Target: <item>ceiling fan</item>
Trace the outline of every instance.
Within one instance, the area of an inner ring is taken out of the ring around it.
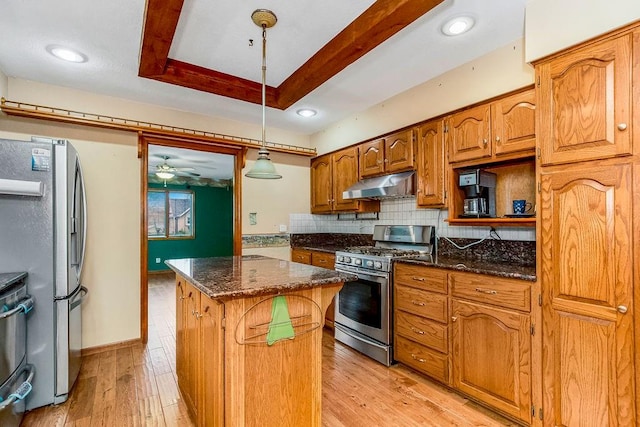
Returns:
[[[163,159],[163,163],[156,166],[155,174],[157,177],[165,180],[174,178],[176,175],[180,176],[184,176],[199,177],[200,174],[193,172],[188,172],[196,169],[189,167],[175,167],[168,164],[169,156],[157,156]]]

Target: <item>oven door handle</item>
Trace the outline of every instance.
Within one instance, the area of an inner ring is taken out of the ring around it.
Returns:
[[[348,335],[349,335],[349,337],[378,348],[387,351],[388,349],[387,347],[379,343],[365,338],[366,337],[359,336],[354,333],[351,333],[347,330],[340,324],[335,322],[334,327],[337,329]]]
[[[388,280],[388,275],[384,273],[370,272],[352,271],[344,269],[336,268],[335,267],[335,271],[343,273],[351,274],[355,274],[360,278],[365,280],[369,280],[377,282],[381,281],[378,279]]]

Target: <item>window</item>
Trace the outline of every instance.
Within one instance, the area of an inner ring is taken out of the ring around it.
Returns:
[[[148,237],[151,239],[163,239],[194,238],[193,220],[194,194],[190,191],[182,191],[160,190],[148,189]]]

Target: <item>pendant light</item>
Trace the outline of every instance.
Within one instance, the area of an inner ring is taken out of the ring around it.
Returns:
[[[266,109],[266,29],[272,27],[276,24],[277,20],[276,16],[272,11],[264,9],[257,9],[252,14],[251,18],[256,25],[262,28],[262,132],[261,147],[258,152],[258,157],[254,165],[250,171],[244,175],[250,178],[267,179],[279,179],[283,177],[277,173],[274,166],[269,157],[269,152],[266,147],[266,127],[265,123]]]

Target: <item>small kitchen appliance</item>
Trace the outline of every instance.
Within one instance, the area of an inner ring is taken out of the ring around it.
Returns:
[[[335,305],[335,339],[342,342],[388,366],[393,362],[392,289],[392,260],[404,257],[430,257],[434,251],[435,235],[433,226],[375,225],[373,234],[374,246],[359,246],[336,252],[335,270],[358,275],[357,280],[345,283],[336,296]]]
[[[496,217],[496,195],[495,191],[496,183],[496,174],[479,169],[473,169],[460,172],[459,177],[459,187],[465,191],[465,197],[463,207],[463,212],[459,217]]]

